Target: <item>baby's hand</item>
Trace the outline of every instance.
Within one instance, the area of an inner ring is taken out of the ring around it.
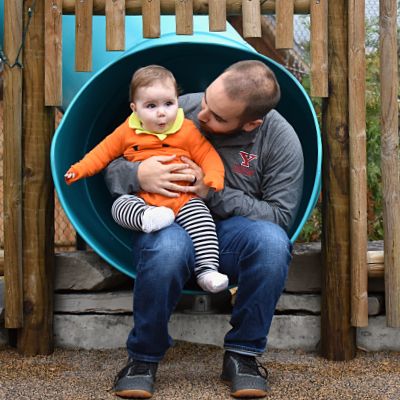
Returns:
[[[66,173],[64,176],[65,178],[70,179],[74,179],[75,177],[75,173],[71,172],[72,173]]]

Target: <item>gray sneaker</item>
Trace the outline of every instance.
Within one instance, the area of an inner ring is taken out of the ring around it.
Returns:
[[[263,397],[267,395],[267,382],[268,372],[254,356],[249,356],[229,351],[226,351],[224,356],[223,365],[223,371],[220,377],[221,382],[231,387],[230,392],[232,396],[241,398],[245,397],[250,398]]]
[[[151,398],[153,394],[154,388],[155,377],[158,366],[158,363],[152,362],[145,362],[129,358],[127,364],[119,373],[116,377],[113,388],[115,396],[116,395],[127,398],[135,398],[144,399]]]

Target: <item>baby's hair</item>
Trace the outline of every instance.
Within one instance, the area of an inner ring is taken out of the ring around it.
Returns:
[[[179,95],[177,83],[174,76],[170,71],[163,67],[158,65],[148,65],[150,66],[143,67],[139,69],[134,73],[130,86],[130,102],[134,102],[134,97],[137,90],[142,87],[148,87],[152,86],[156,82],[158,82],[165,86],[171,84],[174,86],[177,96]]]

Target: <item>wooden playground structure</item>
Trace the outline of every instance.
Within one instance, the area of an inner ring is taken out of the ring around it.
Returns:
[[[62,40],[62,14],[76,15],[76,49],[75,70],[92,71],[92,15],[106,15],[106,48],[110,51],[125,50],[125,15],[143,15],[143,37],[155,39],[160,36],[160,15],[176,14],[176,33],[182,35],[193,35],[193,15],[209,15],[209,31],[225,31],[227,15],[243,15],[243,37],[261,37],[261,15],[276,13],[276,49],[293,48],[293,14],[311,14],[311,95],[323,98],[322,125],[323,158],[322,179],[322,207],[323,223],[322,260],[321,355],[331,360],[349,360],[356,355],[356,327],[368,325],[367,212],[366,192],[365,15],[365,2],[361,0],[238,0],[82,0],[4,0],[4,51],[8,60],[16,61],[20,46],[24,44],[19,60],[24,66],[5,67],[4,99],[4,189],[6,328],[18,330],[18,350],[25,355],[50,354],[53,350],[52,326],[53,310],[54,223],[54,192],[50,164],[50,147],[54,129],[54,108],[62,103]],[[382,180],[384,211],[384,254],[387,327],[400,327],[400,208],[398,144],[397,0],[380,0],[380,33]],[[24,31],[29,21],[29,28],[23,42]]]

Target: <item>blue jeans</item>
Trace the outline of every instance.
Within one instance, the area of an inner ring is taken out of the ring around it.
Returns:
[[[228,275],[230,284],[238,284],[237,296],[230,321],[232,328],[225,337],[224,347],[230,350],[259,355],[264,352],[271,323],[275,308],[284,288],[291,259],[292,244],[284,230],[277,225],[267,222],[255,222],[243,217],[234,217],[216,224],[220,250],[220,272]],[[172,340],[168,333],[168,322],[181,296],[185,283],[189,280],[194,268],[194,248],[188,233],[175,222],[169,227],[154,233],[133,232],[133,256],[137,273],[135,283],[133,312],[135,325],[128,337],[127,346],[129,356],[144,361],[157,362],[162,361],[168,348],[172,345]]]

